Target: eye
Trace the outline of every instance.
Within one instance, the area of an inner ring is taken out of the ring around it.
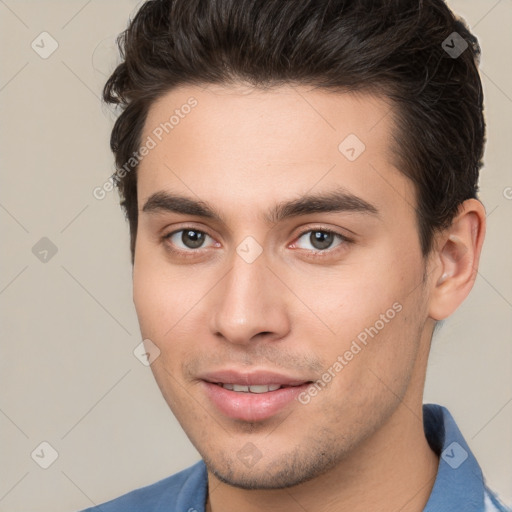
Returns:
[[[339,243],[333,247],[337,247],[344,242],[350,241],[342,235],[333,231],[324,229],[317,229],[315,230],[309,230],[302,233],[299,237],[294,245],[297,245],[300,249],[305,249],[324,252],[328,249],[332,249],[333,244],[337,239]],[[304,239],[303,243],[300,239]]]
[[[212,239],[209,235],[202,231],[191,228],[187,228],[167,234],[164,238],[180,250],[187,251],[202,248],[207,238]]]

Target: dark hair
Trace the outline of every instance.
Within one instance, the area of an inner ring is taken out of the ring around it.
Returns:
[[[485,137],[482,87],[477,67],[480,55],[478,42],[461,19],[456,17],[442,0],[150,0],[143,4],[127,28],[118,38],[122,61],[105,84],[103,98],[105,102],[118,105],[122,111],[113,128],[110,143],[115,156],[121,204],[130,223],[132,260],[134,252],[138,220],[136,163],[132,172],[119,172],[138,148],[148,110],[155,100],[179,85],[191,85],[244,83],[265,88],[288,84],[302,84],[337,91],[368,91],[391,100],[394,125],[394,152],[398,169],[415,183],[419,237],[424,256],[431,252],[433,231],[449,226],[464,199],[476,197]]]

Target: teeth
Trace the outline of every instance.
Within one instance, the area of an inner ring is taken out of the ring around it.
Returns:
[[[282,387],[279,385],[252,385],[252,386],[233,384],[220,384],[223,388],[237,392],[249,392],[258,394],[259,393],[265,393],[270,391],[274,391]]]
[[[251,393],[264,393],[270,391],[269,386],[267,385],[252,385],[254,386],[250,386],[249,389]]]

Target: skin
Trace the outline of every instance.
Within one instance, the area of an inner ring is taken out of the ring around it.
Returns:
[[[480,201],[467,200],[449,228],[436,234],[433,252],[425,259],[420,250],[413,184],[396,168],[391,147],[392,121],[389,104],[382,98],[366,94],[335,93],[301,87],[283,86],[265,91],[239,85],[185,86],[172,90],[151,106],[142,136],[143,141],[192,95],[199,104],[141,160],[138,172],[139,220],[133,272],[134,300],[142,335],[161,350],[151,367],[164,398],[207,465],[209,482],[208,510],[223,512],[263,510],[354,511],[422,511],[431,491],[440,459],[429,447],[423,432],[422,398],[429,347],[435,322],[449,316],[468,295],[474,281],[485,228],[485,213]],[[227,368],[268,370],[315,382],[367,327],[373,326],[395,303],[402,308],[332,380],[305,405],[295,400],[270,418],[260,421],[235,420],[223,415],[207,397],[199,377],[205,372]],[[340,189],[373,205],[377,213],[361,211],[316,212],[268,223],[263,216],[276,205],[309,194],[327,193]],[[172,193],[209,204],[223,220],[144,207],[153,193]],[[356,134],[367,148],[352,162],[337,149],[348,134]],[[263,250],[251,264],[244,260],[235,250],[250,235]],[[199,248],[187,247],[178,231],[187,228],[208,234]],[[319,250],[309,235],[324,228],[338,233],[328,248]],[[252,444],[261,458],[249,468],[236,454]]]

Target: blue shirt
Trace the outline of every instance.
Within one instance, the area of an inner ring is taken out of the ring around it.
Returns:
[[[423,405],[425,435],[431,447],[440,457],[438,470],[435,482],[424,512],[512,512],[501,503],[496,496],[486,485],[480,468],[451,415],[445,407],[432,404]],[[151,485],[138,489],[99,506],[88,509],[82,512],[204,512],[207,492],[207,472],[204,462],[200,461],[191,467]]]

